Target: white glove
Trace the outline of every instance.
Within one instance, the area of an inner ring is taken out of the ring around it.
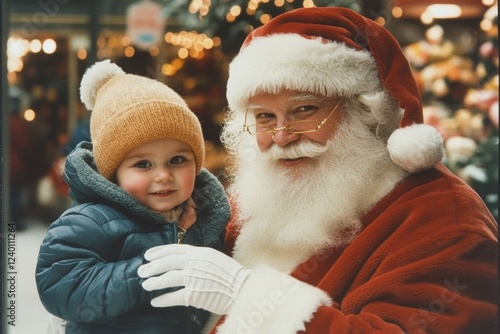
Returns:
[[[194,306],[221,315],[227,314],[238,295],[240,290],[251,271],[245,268],[232,258],[216,250],[206,247],[197,247],[185,244],[173,244],[151,248],[144,255],[150,263],[139,266],[138,275],[143,278],[147,278],[142,285],[145,290],[149,291],[182,286],[182,289],[166,293],[151,300],[151,305],[158,307],[181,306]]]

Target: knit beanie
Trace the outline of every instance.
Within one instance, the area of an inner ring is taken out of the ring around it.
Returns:
[[[99,172],[108,180],[112,180],[119,165],[128,152],[139,145],[162,138],[174,138],[186,143],[194,152],[197,174],[201,171],[204,161],[204,142],[200,123],[195,114],[191,112],[184,100],[170,88],[158,81],[137,75],[127,74],[118,66],[108,60],[104,60],[93,65],[85,73],[82,79],[80,89],[80,98],[87,108],[92,111],[90,121],[90,131],[95,162]]]
[[[399,128],[391,134],[387,146],[391,159],[407,171],[416,172],[433,167],[443,158],[443,140],[435,128],[422,124],[423,120],[421,97],[408,61],[396,39],[382,26],[350,9],[337,7],[324,7],[322,8],[301,8],[279,15],[247,36],[238,54],[230,63],[227,87],[227,97],[230,109],[235,112],[245,112],[250,97],[259,92],[275,93],[282,89],[306,91],[329,96],[351,97],[362,94],[369,94],[381,90],[380,84],[397,102],[399,106],[404,112]],[[370,75],[375,69],[375,76]]]

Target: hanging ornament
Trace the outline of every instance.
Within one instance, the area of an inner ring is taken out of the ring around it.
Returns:
[[[158,4],[149,0],[143,0],[140,2],[130,5],[127,11],[127,34],[130,38],[133,45],[139,49],[146,51],[161,41],[165,24],[162,15],[162,7]]]

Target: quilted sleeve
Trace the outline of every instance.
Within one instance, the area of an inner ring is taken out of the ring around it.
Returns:
[[[148,305],[151,298],[150,294],[140,287],[141,280],[137,274],[137,269],[143,262],[143,256],[139,255],[128,260],[116,261],[112,260],[120,246],[120,234],[108,235],[93,218],[79,212],[75,212],[64,216],[51,225],[41,246],[36,269],[36,282],[40,298],[44,306],[50,313],[70,321],[81,322],[92,322],[119,315],[129,311],[142,305]]]

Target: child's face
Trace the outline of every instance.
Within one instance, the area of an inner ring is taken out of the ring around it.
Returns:
[[[118,186],[137,198],[139,202],[153,211],[162,212],[168,211],[188,199],[191,195],[194,188],[196,169],[194,153],[187,144],[179,140],[171,138],[157,140],[143,144],[131,150],[124,158],[118,167],[116,174]]]

